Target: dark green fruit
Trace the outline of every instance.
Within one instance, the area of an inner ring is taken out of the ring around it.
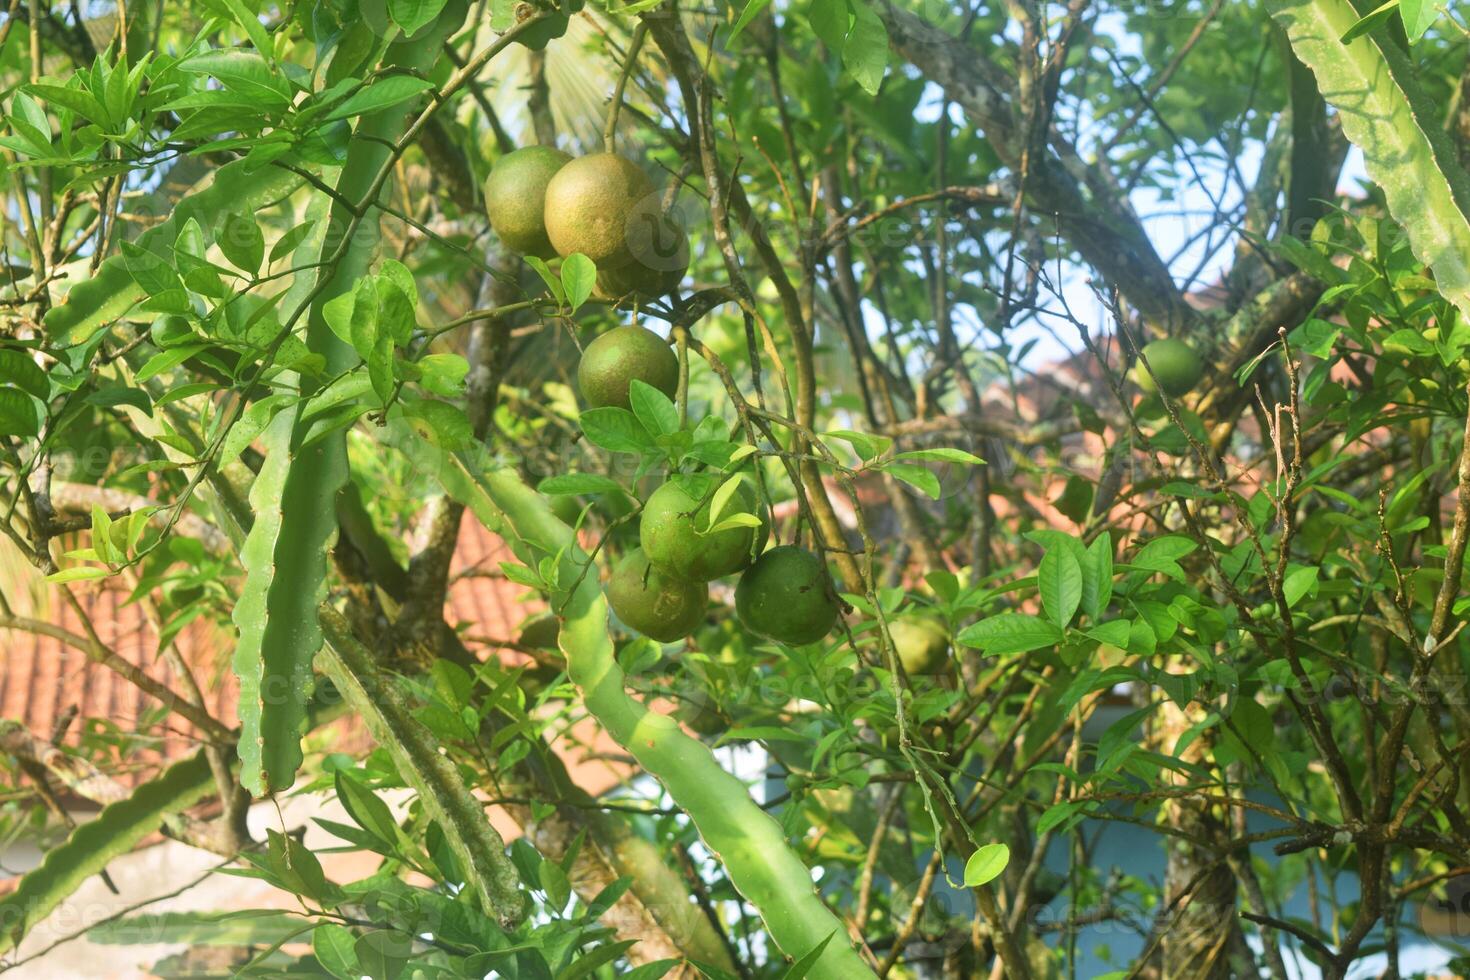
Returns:
[[[555,495],[550,498],[550,506],[552,511],[561,521],[569,526],[575,527],[582,515],[583,505],[579,497],[569,495]]]
[[[544,613],[528,619],[522,626],[517,642],[522,647],[530,649],[558,649],[559,623],[554,614]]]
[[[815,554],[796,546],[781,546],[767,551],[742,575],[736,590],[736,611],[742,623],[751,631],[769,639],[795,646],[820,640],[834,627],[839,614],[839,606],[826,569]]]
[[[914,616],[900,619],[890,624],[889,631],[899,659],[907,674],[916,676],[942,673],[948,662],[950,645],[948,632],[942,622],[930,616]]]
[[[606,298],[616,300],[628,298],[643,300],[656,299],[675,291],[687,271],[690,258],[688,236],[676,217],[659,213],[657,198],[648,198],[649,207],[640,205],[630,219],[627,229],[632,260],[623,266],[598,269],[597,292]]]
[[[573,158],[568,154],[551,146],[527,146],[513,151],[499,158],[492,168],[485,185],[486,210],[491,226],[504,244],[513,251],[546,259],[555,256],[556,252],[547,236],[544,216],[547,187],[554,175]]]
[[[708,588],[703,582],[688,582],[665,575],[649,564],[642,551],[635,549],[623,557],[614,568],[605,590],[609,604],[622,622],[630,628],[658,641],[671,642],[687,636],[703,621],[708,601]]]
[[[655,191],[654,185],[642,170],[627,158],[611,153],[596,153],[572,160],[557,172],[546,188],[544,222],[551,245],[564,257],[579,252],[591,259],[599,269],[623,266],[634,260],[630,245],[629,220]]]
[[[1178,398],[1192,390],[1203,375],[1203,365],[1199,357],[1189,345],[1172,337],[1151,342],[1144,347],[1142,353],[1152,371],[1152,377],[1141,361],[1133,367],[1133,378],[1140,389],[1146,393],[1154,393],[1160,386],[1169,397]]]
[[[676,718],[697,734],[704,736],[717,736],[728,730],[729,724],[710,700],[703,698],[696,700],[682,700],[673,713]]]
[[[663,338],[643,327],[626,326],[616,328],[598,337],[585,348],[578,367],[578,385],[584,399],[593,407],[611,406],[630,408],[630,383],[636,378],[673,398],[677,390],[679,371],[678,358]]]
[[[710,581],[736,572],[749,565],[757,540],[757,528],[738,526],[709,534],[711,494],[721,482],[709,476],[685,476],[671,479],[651,494],[644,507],[640,524],[640,539],[644,552],[652,563],[665,572],[683,579]],[[746,483],[741,482],[722,510],[715,524],[721,523],[737,513],[760,517],[757,497]]]

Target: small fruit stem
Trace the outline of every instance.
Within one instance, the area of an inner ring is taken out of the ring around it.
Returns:
[[[616,130],[619,113],[622,105],[625,89],[647,32],[646,24],[640,21],[634,31],[624,63],[613,93],[609,107],[603,135],[604,148],[607,153],[615,152]]]

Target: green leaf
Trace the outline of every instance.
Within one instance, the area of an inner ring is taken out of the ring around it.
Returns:
[[[434,87],[432,81],[407,75],[393,75],[381,79],[360,90],[335,108],[324,118],[324,122],[380,111],[406,101]]]
[[[814,32],[832,52],[837,53],[842,51],[851,21],[847,0],[813,0],[808,10],[808,19]]]
[[[959,643],[996,655],[1020,653],[1055,645],[1063,639],[1063,631],[1054,624],[1028,614],[1009,613],[998,615],[977,623],[960,632],[957,638]]]
[[[557,980],[575,980],[590,976],[601,967],[616,960],[637,943],[637,939],[603,944],[586,953],[578,954],[568,966],[557,975]],[[543,870],[547,867],[557,867],[549,863],[542,865]]]
[[[222,0],[234,19],[246,32],[256,50],[270,62],[274,62],[274,50],[270,36],[260,21],[259,17],[240,0]]]
[[[985,885],[1000,875],[1005,869],[1009,861],[1009,848],[1006,844],[996,843],[980,847],[968,858],[964,871],[964,883],[966,887],[973,888]]]
[[[365,356],[370,382],[374,391],[382,402],[386,403],[392,398],[394,391],[393,354],[393,345],[390,337],[384,335],[379,337]]]
[[[1064,628],[1070,623],[1081,602],[1083,593],[1083,576],[1081,566],[1069,549],[1052,549],[1045,554],[1038,569],[1038,585],[1043,608],[1052,623]]]
[[[272,263],[290,254],[304,241],[313,229],[313,223],[308,221],[300,223],[281,235],[273,245],[268,258]]]
[[[61,570],[46,576],[45,581],[55,584],[62,584],[75,581],[93,580],[107,577],[112,573],[106,567],[79,566]]]
[[[181,289],[182,285],[176,271],[158,255],[136,243],[124,241],[120,247],[128,272],[147,295],[153,296]]]
[[[1399,7],[1410,43],[1419,41],[1438,18],[1442,4],[1441,0],[1400,0]]]
[[[899,453],[892,457],[896,460],[911,460],[937,462],[950,462],[971,465],[984,465],[986,460],[960,449],[938,448],[909,451]]]
[[[610,406],[590,409],[581,413],[579,421],[587,440],[594,445],[615,452],[640,453],[653,448],[645,428],[633,413],[621,408]]]
[[[176,367],[185,361],[206,349],[207,345],[201,344],[189,344],[166,349],[153,356],[138,369],[134,380],[141,384]]]
[[[566,257],[561,265],[561,281],[565,292],[567,304],[572,311],[579,309],[592,293],[596,280],[597,270],[594,262],[584,254],[578,252]]]
[[[526,255],[523,260],[534,269],[546,285],[559,304],[565,305],[567,301],[565,290],[560,279],[550,269],[546,262],[536,256]]]
[[[409,343],[416,325],[416,314],[413,300],[396,281],[385,276],[375,278],[379,330],[390,338],[395,346],[402,347]]]
[[[75,828],[63,844],[48,849],[40,866],[22,876],[12,893],[0,900],[0,921],[6,925],[0,932],[0,953],[9,952],[26,934],[80,887],[85,881],[105,869],[113,859],[126,853],[159,829],[166,819],[202,799],[214,786],[212,770],[201,752],[168,768],[159,777],[138,787],[128,798],[105,806],[95,818]]]
[[[734,41],[757,15],[768,6],[771,0],[748,0],[745,7],[736,21],[729,35],[726,39],[727,44]]]
[[[550,495],[575,495],[614,492],[623,492],[623,488],[616,480],[596,474],[574,473],[550,477],[542,481],[537,488],[539,492]]]
[[[145,414],[153,414],[153,401],[142,388],[130,388],[124,385],[108,385],[87,394],[87,404],[109,408],[120,406],[131,406]],[[179,398],[185,398],[202,391],[213,391],[218,385],[200,382],[193,385],[180,385],[176,388],[172,388],[158,399],[161,406]]]
[[[361,783],[360,779],[356,774],[342,770],[335,772],[334,783],[338,799],[353,821],[361,828],[391,847],[397,844],[399,836],[398,826],[386,804],[370,789]]]
[[[921,491],[934,500],[941,498],[942,490],[938,476],[930,470],[922,466],[902,463],[887,463],[880,468],[903,482]]]
[[[396,930],[381,929],[366,932],[357,938],[354,945],[354,953],[365,975],[376,980],[399,980],[405,973],[414,954],[414,945],[410,937]]]
[[[1282,584],[1284,597],[1288,608],[1294,608],[1298,602],[1312,590],[1317,584],[1319,571],[1317,567],[1294,565],[1288,568]]]
[[[636,378],[631,381],[629,394],[632,411],[649,435],[654,438],[678,431],[679,427],[678,413],[675,405],[663,392]]]
[[[124,556],[115,554],[112,545],[110,532],[112,523],[108,513],[97,503],[93,503],[91,509],[91,538],[100,561],[111,562],[118,560]]]
[[[374,280],[368,276],[359,280],[354,288],[350,320],[348,324],[348,341],[361,358],[366,361],[370,359],[376,347],[379,336],[378,323],[378,294]]]
[[[1340,41],[1344,44],[1350,43],[1354,40],[1369,33],[1390,20],[1395,12],[1399,7],[1399,0],[1386,0],[1386,2],[1362,17],[1350,28],[1342,34]]]
[[[459,354],[443,353],[423,356],[415,363],[420,372],[419,383],[423,388],[441,397],[455,398],[464,394],[464,384],[468,371],[468,362]]]
[[[50,105],[68,109],[89,120],[101,124],[109,123],[109,115],[106,109],[92,94],[81,87],[80,76],[73,76],[65,87],[38,83],[27,86],[27,91],[39,97]]]
[[[264,243],[262,234],[253,215],[239,214],[229,214],[219,230],[216,242],[221,251],[232,264],[253,276],[258,274],[264,255]]]
[[[18,389],[12,388],[0,388],[0,434],[24,437],[36,437],[40,430],[40,420],[37,410],[38,406],[33,397]]]
[[[1083,579],[1082,607],[1087,616],[1095,623],[1100,621],[1111,599],[1113,588],[1113,567],[1112,540],[1108,533],[1101,533],[1088,548],[1085,559],[1082,563]]]
[[[49,396],[50,386],[46,372],[28,356],[19,350],[0,350],[0,383],[12,385],[44,401]]]
[[[209,50],[192,56],[178,63],[178,69],[185,72],[206,73],[217,79],[226,90],[269,108],[283,107],[290,101],[292,88],[283,75],[267,64],[259,54],[236,49]]]
[[[388,0],[388,10],[393,22],[398,25],[406,37],[411,37],[434,20],[445,5],[446,0]]]
[[[889,40],[886,28],[878,16],[864,0],[851,0],[850,4],[853,20],[842,49],[843,65],[868,95],[876,95],[883,79],[887,64]]]
[[[322,923],[312,931],[312,951],[319,964],[338,980],[359,980],[364,974],[354,949],[356,936],[345,927],[332,923]]]
[[[737,528],[761,528],[764,522],[754,514],[739,512],[730,515],[712,526],[704,533],[713,534]]]
[[[293,393],[275,393],[251,404],[233,424],[223,440],[214,465],[222,467],[235,459],[264,432],[273,417],[296,397]]]
[[[852,445],[860,459],[866,462],[871,460],[885,452],[892,445],[892,439],[885,436],[862,433],[846,430],[835,430],[825,433],[828,437],[842,440]]]
[[[1097,625],[1085,631],[1087,636],[1097,640],[1101,643],[1122,648],[1128,644],[1131,633],[1130,623],[1125,620],[1112,620]]]
[[[826,936],[820,943],[794,963],[782,974],[781,980],[804,980],[815,966],[826,949],[836,935],[835,931]]]
[[[1470,183],[1442,126],[1442,112],[1420,92],[1416,67],[1386,32],[1376,32],[1348,45],[1340,40],[1359,19],[1349,0],[1268,0],[1267,6],[1276,21],[1285,28],[1297,57],[1312,69],[1325,99],[1337,109],[1345,136],[1362,150],[1369,175],[1382,187],[1391,215],[1405,228],[1413,254],[1433,270],[1438,291],[1457,306],[1463,316],[1470,317]]]
[[[106,920],[86,931],[87,942],[114,945],[151,945],[160,943],[181,944],[201,947],[267,945],[300,932],[302,920],[283,912],[248,909],[234,912],[198,912],[174,911],[133,915],[120,919]]]
[[[738,475],[729,478],[717,488],[711,498],[709,510],[708,521],[710,526],[715,525],[727,504],[743,482],[743,478]]]
[[[1184,572],[1176,560],[1193,552],[1199,546],[1193,540],[1177,535],[1167,535],[1148,542],[1136,555],[1129,564],[1133,567],[1163,573],[1179,581],[1184,581]]]

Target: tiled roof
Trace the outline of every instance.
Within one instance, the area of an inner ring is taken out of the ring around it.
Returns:
[[[58,718],[73,711],[78,719],[99,718],[111,721],[126,733],[140,732],[158,740],[147,750],[127,756],[141,773],[155,769],[159,761],[187,756],[197,745],[197,729],[176,714],[160,718],[158,703],[112,670],[92,662],[86,651],[56,638],[18,629],[0,629],[0,719],[18,722],[40,737],[49,739]],[[537,607],[519,602],[526,589],[499,575],[499,563],[512,557],[505,544],[468,518],[461,527],[446,615],[451,623],[468,625],[467,633],[480,638],[511,639],[522,619]],[[157,633],[140,603],[127,604],[128,586],[115,578],[92,585],[75,583],[72,587],[100,639],[118,655],[174,691],[184,693],[189,689],[158,649]],[[238,684],[228,664],[235,640],[229,625],[200,620],[187,625],[176,638],[176,647],[203,692],[209,713],[230,727],[237,723]],[[53,590],[29,617],[80,636],[85,632],[76,611]],[[65,742],[76,744],[79,721],[72,723]]]

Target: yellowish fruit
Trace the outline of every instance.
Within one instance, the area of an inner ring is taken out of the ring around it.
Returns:
[[[690,254],[687,234],[676,218],[657,212],[657,199],[649,198],[650,207],[641,206],[635,209],[628,226],[630,261],[622,266],[599,269],[597,281],[598,292],[606,298],[615,300],[629,298],[644,300],[656,299],[675,291],[688,269]]]
[[[634,259],[630,244],[630,218],[655,192],[654,185],[644,172],[629,159],[613,153],[597,153],[573,159],[558,171],[547,186],[544,209],[544,223],[550,243],[562,257],[577,253],[585,254],[600,269],[625,266]]]
[[[942,673],[949,662],[950,641],[947,629],[941,621],[929,616],[909,616],[890,623],[889,632],[899,659],[906,673],[915,676]]]

